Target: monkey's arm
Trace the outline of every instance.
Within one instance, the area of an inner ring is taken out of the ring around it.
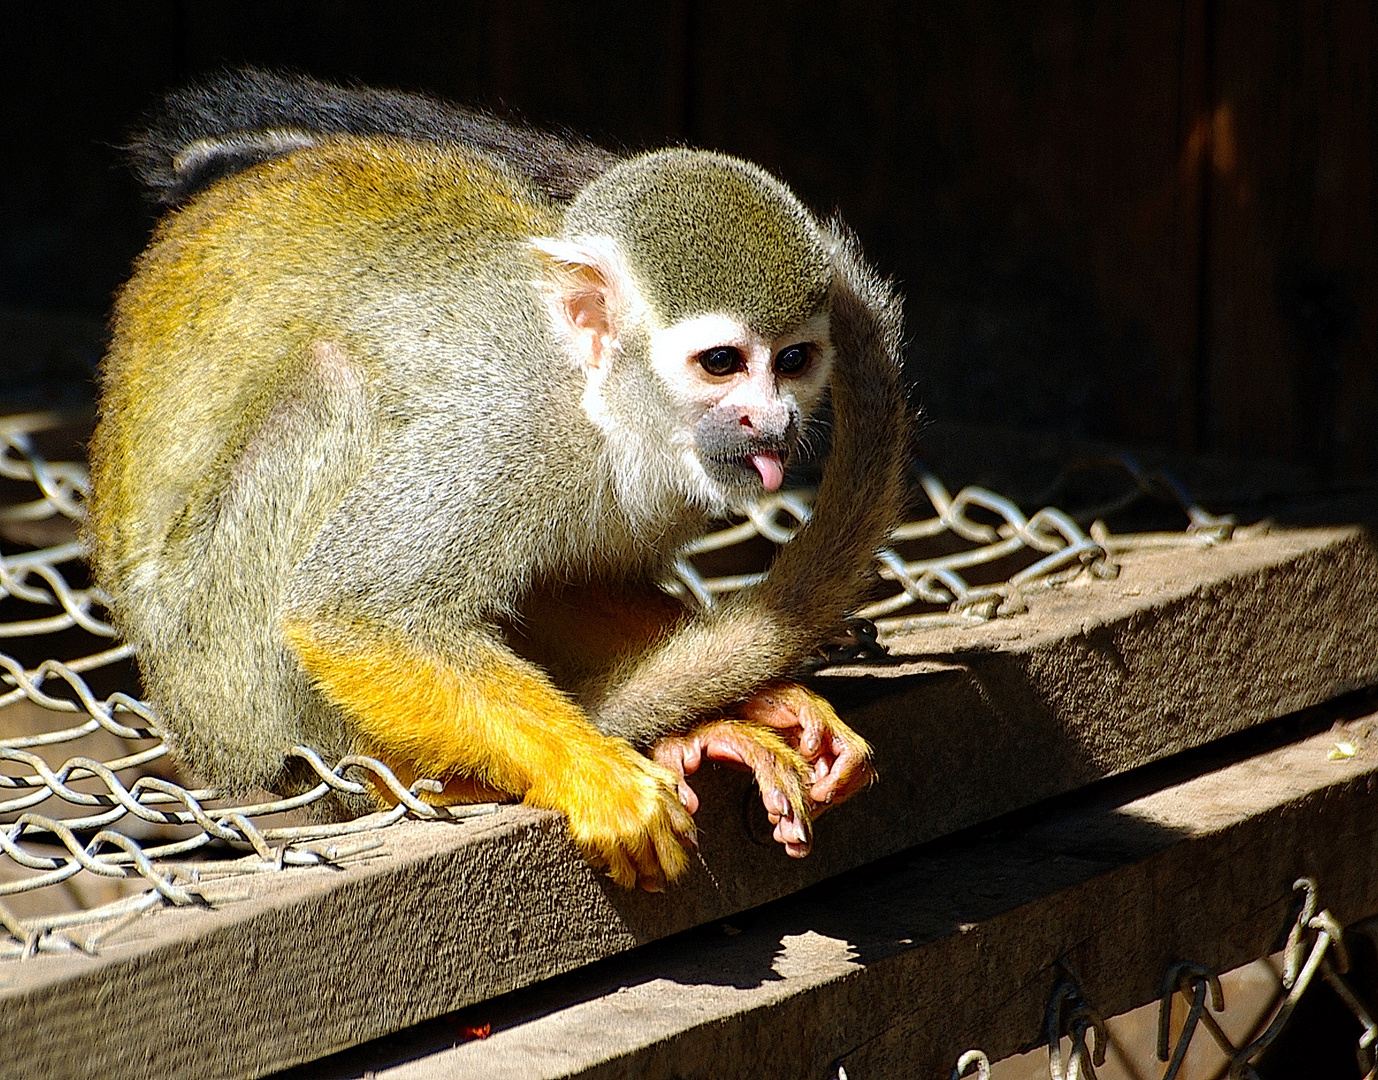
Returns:
[[[799,684],[785,682],[768,684],[738,706],[734,715],[712,718],[684,733],[663,736],[648,749],[651,757],[677,775],[681,802],[694,814],[700,801],[686,780],[709,760],[751,771],[778,839],[792,856],[804,857],[811,844],[811,818],[864,787],[872,777],[868,745],[839,719],[829,703]],[[507,631],[516,651],[548,672],[579,699],[587,697],[620,655],[641,654],[687,619],[684,607],[655,586],[630,584],[618,586],[565,586],[554,592],[536,590],[523,602],[521,622]]]
[[[874,553],[901,517],[907,444],[907,410],[899,369],[901,315],[898,297],[862,262],[851,238],[840,238],[831,304],[831,334],[836,353],[832,392],[835,421],[833,447],[808,526],[778,553],[765,582],[693,620],[618,674],[592,713],[600,729],[646,747],[660,736],[690,727],[695,719],[745,700],[760,687],[789,673],[864,598]]]
[[[288,616],[285,637],[322,694],[345,712],[365,749],[405,775],[472,782],[481,788],[521,796],[528,803],[565,813],[572,838],[594,865],[603,866],[618,885],[656,888],[682,875],[689,863],[683,845],[694,843],[694,826],[676,794],[674,777],[618,739],[604,735],[539,671],[478,630],[449,636],[444,652],[427,647],[412,634],[389,633],[372,624],[317,617]]]
[[[679,800],[695,814],[700,800],[687,780],[706,762],[719,762],[751,772],[777,838],[795,858],[809,853],[813,818],[829,807],[844,802],[871,781],[870,746],[840,719],[828,701],[795,682],[776,682],[757,690],[729,716],[716,716],[681,734],[668,734],[649,747],[649,754],[679,778]],[[682,605],[652,584],[587,585],[533,591],[522,605],[521,620],[507,629],[507,638],[517,653],[538,665],[580,701],[597,701],[599,683],[620,656],[643,653],[689,618]]]

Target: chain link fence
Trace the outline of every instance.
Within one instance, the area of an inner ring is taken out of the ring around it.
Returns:
[[[1283,949],[1279,991],[1246,1038],[1238,1043],[1226,1033],[1217,1017],[1227,1006],[1219,974],[1193,962],[1175,962],[1166,969],[1159,1006],[1154,1057],[1165,1067],[1160,1080],[1178,1080],[1191,1047],[1204,1030],[1226,1060],[1212,1075],[1235,1080],[1260,1080],[1256,1065],[1287,1027],[1304,995],[1320,975],[1354,1016],[1361,1030],[1354,1047],[1358,1073],[1365,1080],[1378,1080],[1378,1062],[1375,1054],[1378,1026],[1345,975],[1351,968],[1342,928],[1327,909],[1318,911],[1318,886],[1313,878],[1300,878],[1292,887],[1303,896]],[[1060,964],[1060,978],[1051,995],[1045,1017],[1049,1080],[1097,1080],[1096,1068],[1104,1066],[1109,1038],[1106,1021],[1087,1003],[1074,972]],[[950,1080],[992,1080],[992,1064],[982,1051],[972,1049],[960,1055]],[[1172,1037],[1172,1004],[1177,995],[1185,1001],[1187,1012],[1175,1041]],[[1351,932],[1365,934],[1378,948],[1378,919],[1356,923]],[[838,1068],[838,1080],[847,1080],[845,1069]]]
[[[44,460],[33,436],[58,421],[36,413],[0,420],[0,476],[22,495],[0,510],[0,637],[10,642],[0,657],[0,959],[22,959],[49,952],[98,952],[101,942],[153,907],[221,904],[228,877],[344,861],[383,845],[377,831],[402,818],[461,818],[491,812],[495,806],[432,807],[422,796],[440,785],[425,779],[405,788],[378,760],[356,755],[328,764],[308,747],[292,749],[318,776],[317,786],[295,797],[236,803],[182,781],[169,761],[153,710],[138,698],[130,651],[104,617],[105,597],[89,584],[77,529],[89,483],[84,465]],[[876,559],[881,594],[852,620],[850,637],[819,662],[882,657],[888,637],[918,629],[1018,616],[1029,594],[1081,577],[1114,578],[1121,555],[1146,547],[1212,545],[1230,538],[1234,520],[1210,516],[1192,503],[1172,480],[1124,458],[1112,462],[1130,481],[1112,509],[1147,493],[1177,501],[1188,521],[1184,532],[1112,535],[1100,518],[1106,507],[1076,517],[1049,507],[1027,516],[1011,501],[978,486],[953,494],[921,466],[916,474],[933,514],[899,527]],[[688,544],[665,588],[692,606],[710,607],[718,597],[760,581],[769,553],[809,520],[811,491],[790,490],[762,499],[743,520]],[[311,824],[298,812],[333,791],[360,794],[371,787],[391,792],[394,809],[343,823]]]
[[[1013,501],[980,486],[964,486],[955,497],[923,464],[915,463],[915,475],[934,515],[905,523],[893,531],[890,545],[877,552],[877,572],[890,591],[857,611],[857,618],[876,627],[871,641],[929,627],[970,624],[1026,612],[1026,596],[1084,575],[1111,580],[1119,574],[1118,557],[1131,552],[1162,547],[1207,547],[1231,539],[1236,523],[1232,516],[1214,516],[1196,504],[1169,474],[1144,470],[1131,455],[1079,462],[1073,468],[1108,467],[1122,471],[1128,481],[1126,495],[1074,516],[1049,506],[1027,517]],[[675,576],[666,589],[693,604],[711,607],[717,596],[751,586],[763,578],[764,570],[707,577],[695,559],[763,538],[776,545],[786,543],[810,517],[810,490],[788,490],[759,500],[743,521],[688,543],[674,565]],[[1188,521],[1184,531],[1112,535],[1103,518],[1146,495],[1176,503]],[[952,547],[956,550],[907,557],[904,552],[919,545]]]
[[[292,867],[335,863],[383,846],[375,832],[404,817],[456,819],[491,812],[494,804],[434,808],[418,796],[441,786],[426,779],[405,788],[383,763],[356,754],[329,765],[307,746],[290,751],[314,771],[320,782],[300,795],[241,804],[222,799],[213,789],[184,786],[166,767],[167,750],[151,707],[124,689],[101,696],[90,686],[96,675],[129,661],[131,650],[102,617],[104,598],[86,579],[82,545],[71,529],[71,539],[0,558],[0,637],[33,650],[34,639],[51,635],[54,646],[70,645],[80,654],[69,659],[46,658],[28,667],[10,650],[0,652],[0,678],[9,688],[0,699],[0,909],[0,959],[23,959],[42,952],[98,951],[99,943],[154,906],[223,903],[225,878]],[[33,530],[32,524],[56,519],[79,523],[88,482],[84,465],[45,461],[31,435],[56,422],[50,415],[29,415],[0,420],[0,477],[36,486],[36,497],[0,509],[0,529],[30,539],[62,533],[62,529]],[[333,825],[303,823],[292,814],[336,791],[358,794],[386,787],[396,802],[392,810]],[[83,902],[109,891],[70,888],[82,874],[125,883],[117,899],[91,904]],[[97,749],[106,754],[76,753],[55,768],[41,751]],[[33,913],[21,917],[14,907],[19,897]],[[115,678],[136,683],[128,667]],[[189,859],[213,850],[216,858]]]

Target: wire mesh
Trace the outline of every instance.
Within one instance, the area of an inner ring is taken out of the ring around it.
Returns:
[[[382,846],[377,831],[403,818],[460,818],[491,812],[495,806],[432,807],[420,796],[440,785],[424,778],[407,788],[379,761],[355,754],[329,765],[307,746],[293,749],[320,781],[291,799],[268,796],[248,804],[222,798],[216,790],[179,782],[151,707],[136,696],[130,649],[104,617],[106,598],[89,584],[77,529],[89,483],[84,465],[46,461],[32,436],[58,422],[52,415],[32,414],[0,419],[0,477],[32,489],[0,511],[0,534],[11,540],[0,560],[0,637],[13,643],[0,657],[0,773],[0,960],[76,950],[95,954],[102,940],[153,907],[224,903],[223,881],[232,876],[344,861]],[[827,660],[882,656],[888,636],[930,626],[971,623],[1019,614],[1029,594],[1087,574],[1093,579],[1115,577],[1119,555],[1148,545],[1206,546],[1228,539],[1234,522],[1195,507],[1171,480],[1119,459],[1137,492],[1167,493],[1179,502],[1189,522],[1184,532],[1113,536],[1099,519],[1085,531],[1074,517],[1049,507],[1027,517],[1013,502],[981,487],[966,487],[953,496],[931,472],[918,467],[919,484],[934,513],[899,527],[876,560],[883,593],[859,612],[851,635]],[[809,518],[811,491],[793,489],[763,499],[740,521],[689,543],[677,560],[666,590],[701,608],[761,579],[762,569],[714,571],[708,565],[740,550],[786,543]],[[359,794],[371,787],[391,792],[393,809],[342,823],[313,825],[292,814],[336,791]],[[67,752],[85,750],[54,765],[44,753]],[[115,886],[113,893],[89,887],[92,881]],[[943,551],[916,550],[938,541]]]
[[[1027,517],[1013,501],[983,487],[968,485],[954,496],[928,468],[916,462],[914,473],[934,515],[904,523],[893,531],[890,544],[877,552],[877,572],[889,593],[858,609],[857,618],[873,623],[879,640],[928,627],[970,624],[1026,612],[1026,596],[1084,575],[1109,580],[1119,575],[1118,557],[1131,552],[1162,547],[1208,547],[1232,538],[1235,518],[1212,515],[1196,504],[1169,474],[1145,470],[1132,456],[1124,455],[1114,459],[1089,461],[1081,465],[1111,465],[1132,481],[1128,495],[1078,516],[1091,524],[1085,532],[1075,517],[1049,506]],[[708,576],[695,560],[762,538],[776,545],[785,543],[810,519],[811,490],[787,490],[759,500],[742,521],[692,541],[682,550],[667,590],[700,607],[711,607],[719,597],[762,581],[765,569]],[[1102,516],[1124,508],[1141,495],[1167,497],[1178,505],[1188,521],[1183,531],[1112,535]],[[937,553],[910,551],[923,546],[953,548]]]
[[[1358,1074],[1365,1080],[1378,1080],[1378,1024],[1345,973],[1351,968],[1344,930],[1328,909],[1318,911],[1318,884],[1305,876],[1294,881],[1293,890],[1301,896],[1282,954],[1282,969],[1276,994],[1243,1039],[1231,1038],[1217,1018],[1227,1007],[1220,975],[1206,966],[1179,960],[1166,966],[1158,1008],[1155,1046],[1142,1057],[1154,1056],[1164,1067],[1161,1080],[1174,1080],[1183,1075],[1188,1053],[1204,1030],[1225,1061],[1209,1075],[1236,1080],[1259,1080],[1258,1064],[1295,1016],[1297,1006],[1312,986],[1327,982],[1357,1022],[1358,1033],[1353,1047]],[[1058,964],[1058,980],[1049,999],[1045,1020],[1049,1080],[1096,1080],[1096,1069],[1106,1064],[1107,1022],[1086,1002],[1077,977],[1066,964]],[[953,1080],[990,1080],[994,1072],[988,1056],[980,1050],[968,1050],[961,1055],[950,1075]],[[1378,919],[1366,919],[1350,928],[1378,945]],[[1172,1033],[1173,998],[1181,996],[1187,1012],[1174,1040]],[[838,1067],[838,1080],[846,1080],[845,1069]],[[1070,1044],[1064,1053],[1063,1039]]]
[[[0,653],[0,678],[9,689],[0,698],[0,817],[0,959],[26,958],[42,952],[96,951],[101,940],[138,915],[158,905],[208,904],[207,887],[233,876],[344,860],[382,846],[374,832],[403,817],[455,819],[492,811],[493,804],[434,808],[417,796],[440,785],[425,779],[405,788],[381,762],[356,754],[329,765],[307,746],[293,749],[320,781],[294,798],[268,797],[245,805],[221,798],[214,789],[185,786],[166,774],[167,749],[150,706],[123,689],[101,696],[90,685],[103,672],[132,681],[132,673],[117,671],[132,653],[102,616],[105,599],[97,588],[76,584],[86,578],[82,544],[70,528],[68,540],[0,557],[0,611],[39,614],[0,620],[0,637],[33,650],[36,639],[51,636],[55,647],[71,647],[80,654],[68,659],[46,658],[28,667],[10,650]],[[37,487],[37,496],[0,509],[0,527],[28,524],[27,536],[61,537],[64,529],[33,530],[34,522],[79,522],[89,483],[84,465],[45,461],[31,435],[56,423],[56,417],[37,414],[0,419],[0,477]],[[290,815],[336,791],[360,794],[369,787],[388,789],[396,803],[391,810],[335,824],[297,823]],[[69,887],[82,874],[131,884],[137,891],[95,905]],[[106,752],[74,755],[55,768],[41,751],[74,747]],[[42,897],[35,914],[21,916],[13,905],[18,898]],[[213,847],[221,858],[191,862],[187,857]]]

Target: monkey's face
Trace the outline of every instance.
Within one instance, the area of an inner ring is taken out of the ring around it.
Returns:
[[[716,312],[672,319],[650,306],[612,237],[591,236],[572,241],[535,238],[531,244],[547,259],[541,287],[555,330],[586,377],[581,403],[588,418],[606,436],[615,460],[613,475],[624,507],[641,520],[676,511],[672,503],[684,501],[715,514],[740,508],[763,493],[780,489],[788,463],[826,391],[834,359],[826,311],[818,310],[781,332],[756,330],[746,319]]]
[[[650,344],[651,365],[678,416],[680,458],[689,486],[708,507],[736,506],[782,486],[786,464],[797,450],[804,425],[817,409],[825,392],[833,363],[826,315],[822,313],[770,340],[733,318],[710,314],[687,319],[652,334]]]

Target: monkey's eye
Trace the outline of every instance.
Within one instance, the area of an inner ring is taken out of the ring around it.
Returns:
[[[784,349],[777,355],[774,366],[777,373],[785,376],[796,375],[803,371],[809,362],[809,351],[806,344],[798,344]]]
[[[745,369],[745,361],[739,349],[728,347],[720,347],[708,350],[700,354],[697,359],[700,365],[710,376],[725,376]]]

